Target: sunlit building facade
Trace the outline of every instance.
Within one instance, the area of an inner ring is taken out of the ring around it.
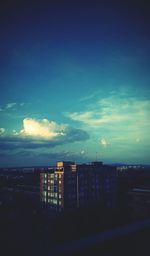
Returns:
[[[55,211],[60,212],[64,210],[65,209],[69,209],[76,208],[77,202],[77,180],[76,165],[72,162],[57,162],[57,164],[56,168],[50,168],[45,172],[41,173],[40,178],[40,189],[41,201],[46,203],[49,208]]]
[[[94,204],[98,204],[103,207],[108,207],[112,208],[116,206],[117,198],[117,182],[116,171],[115,167],[104,165],[100,162],[94,162],[90,164],[85,164],[77,165],[73,162],[57,162],[57,166],[54,168],[50,168],[46,171],[41,174],[40,179],[41,201],[47,204],[50,209],[60,212],[66,209],[66,210],[78,208],[82,208],[87,207]]]

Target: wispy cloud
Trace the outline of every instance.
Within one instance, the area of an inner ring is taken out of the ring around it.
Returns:
[[[110,94],[105,98],[101,98],[91,105],[86,105],[86,111],[68,113],[67,115],[71,120],[76,121],[82,125],[80,126],[92,133],[98,133],[99,132],[102,138],[106,136],[107,137],[111,138],[112,143],[111,144],[121,140],[127,140],[131,142],[140,142],[144,139],[150,142],[149,129],[150,131],[150,103],[149,99],[145,97],[135,96],[133,92],[131,93],[115,92]]]
[[[10,109],[14,107],[14,105],[15,107],[17,103],[13,102],[11,103],[7,103],[5,108],[8,109]]]
[[[25,104],[26,103],[22,102],[21,101],[20,106],[24,106]]]
[[[10,103],[6,103],[3,107],[0,107],[0,112],[5,112],[9,110],[13,110],[17,108],[15,107],[19,108],[17,107],[22,107],[26,104],[23,102],[19,103],[13,102],[8,102]]]
[[[97,90],[97,91],[92,93],[92,94],[85,96],[79,99],[79,102],[84,102],[95,99],[96,98],[102,93],[102,90]]]

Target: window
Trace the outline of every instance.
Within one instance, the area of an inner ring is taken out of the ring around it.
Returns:
[[[57,200],[55,199],[53,199],[52,202],[53,204],[57,204]]]
[[[57,192],[58,191],[58,187],[56,186],[54,186],[54,192]]]

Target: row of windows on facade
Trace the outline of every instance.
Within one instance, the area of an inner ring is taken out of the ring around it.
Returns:
[[[48,202],[49,203],[53,203],[54,202],[58,204],[59,204],[60,200],[62,203],[62,199],[64,199],[61,195],[55,196],[46,197],[48,196],[46,195],[42,195],[41,199],[42,197],[42,201]],[[68,198],[69,198],[76,201],[76,197],[77,199],[76,195],[72,194],[68,194],[67,197]]]
[[[99,182],[106,183],[114,183],[115,180],[113,179],[109,179],[107,178],[103,180],[97,178],[95,179],[96,178],[92,178],[91,177],[90,182],[95,184],[96,183],[101,183]],[[60,183],[60,184],[64,181],[61,179],[55,179],[57,180],[53,179],[49,179],[45,178],[42,180],[42,183],[46,183],[45,184],[49,183],[53,184],[56,183]],[[89,182],[89,180],[85,179],[80,179],[80,184],[88,184]],[[71,184],[72,182],[72,184],[76,183],[76,180],[75,179],[71,179],[66,181],[68,182],[66,183]]]
[[[43,191],[41,194],[41,195],[46,197],[46,196],[50,197],[54,197],[58,198],[56,197],[62,198],[62,194],[61,193],[57,193],[55,192],[56,193],[48,192],[47,194],[47,191]]]
[[[55,173],[56,174],[52,173],[45,174],[47,173],[41,173],[41,177],[46,178],[47,178],[47,176],[51,178],[59,178],[57,177],[62,178],[63,174],[57,174]]]
[[[54,192],[60,191],[63,192],[64,190],[64,188],[63,187],[53,186],[49,186],[45,188],[42,189],[45,190],[46,190]]]
[[[103,191],[108,192],[112,192],[116,190],[113,187],[109,186],[105,186],[103,190],[102,187],[98,186],[93,186],[92,188],[91,186],[90,192],[91,190],[91,194],[93,192],[97,193],[96,192],[98,193],[102,191],[105,192]],[[54,187],[55,186],[51,187],[49,186],[46,188],[42,190],[46,190],[54,192],[63,192],[64,190],[64,188],[62,187],[56,187],[58,186]],[[86,187],[87,188],[81,187],[80,186],[79,193],[82,192],[86,193],[90,190]],[[69,189],[69,192],[74,193],[76,193],[76,188],[71,187],[73,188]]]
[[[44,178],[43,183],[48,184],[46,183],[55,184],[59,184],[57,183],[61,184],[62,182],[62,180],[51,180],[53,179],[49,180],[45,179]]]
[[[42,197],[52,198],[56,198],[56,199],[60,198],[64,198],[64,194],[58,193],[54,192],[56,193],[44,191],[41,193]],[[109,191],[105,191],[105,193],[104,192],[100,193],[98,192],[100,191],[91,191],[90,195],[93,197],[93,196],[99,198],[103,196],[105,195],[103,194],[108,193],[111,191],[107,190]],[[89,196],[89,195],[88,191],[80,191],[78,194],[79,198],[81,197],[85,197],[85,198]],[[74,190],[74,193],[67,193],[65,196],[68,198],[77,198],[77,195]]]
[[[41,201],[42,200],[44,202],[53,204],[58,205],[62,205],[62,201],[59,200],[59,201],[55,199],[47,199],[46,197],[42,197]]]
[[[84,173],[79,173],[78,175],[80,179],[85,179],[85,177],[88,181],[88,177],[90,177],[90,180],[95,180],[93,181],[98,180],[98,182],[101,178],[99,174],[93,174],[89,176],[88,175]],[[62,178],[64,175],[65,174],[60,174],[54,173],[56,174],[52,173],[48,174],[41,173],[41,176],[44,180],[44,178],[47,179],[47,178],[54,179]],[[110,174],[104,174],[106,175],[102,177],[107,180],[108,179],[113,178],[114,174],[113,176],[110,172]],[[76,174],[67,174],[67,179],[74,179],[76,176]]]

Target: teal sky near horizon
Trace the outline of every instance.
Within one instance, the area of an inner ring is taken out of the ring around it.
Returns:
[[[64,4],[57,5],[44,2],[39,4],[20,4],[16,2],[4,5],[0,9],[1,38],[0,45],[1,60],[0,71],[0,166],[13,166],[50,165],[59,160],[72,160],[78,162],[88,162],[97,159],[109,164],[118,162],[125,163],[150,164],[150,149],[150,78],[149,74],[150,60],[149,6],[143,4],[135,6],[99,4],[95,2],[86,5]]]

